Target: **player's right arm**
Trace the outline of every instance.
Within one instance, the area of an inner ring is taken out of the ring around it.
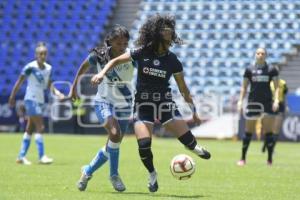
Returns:
[[[14,107],[15,105],[15,98],[16,94],[19,90],[24,81],[25,81],[26,77],[25,75],[20,75],[14,86],[9,98],[9,101],[8,102],[11,107]]]
[[[92,85],[96,85],[101,83],[106,73],[111,69],[120,64],[121,64],[132,61],[132,58],[129,52],[127,52],[109,61],[100,72],[92,77],[91,81]]]
[[[243,101],[245,97],[247,89],[249,82],[247,78],[243,78],[242,86],[241,87],[239,99],[237,105],[239,113],[240,112],[242,111],[243,105]]]
[[[77,72],[71,87],[70,90],[68,97],[74,99],[72,98],[76,98],[78,97],[77,94],[76,90],[78,81],[80,76],[85,73],[88,69],[90,65],[89,66],[89,61],[88,59],[90,58],[86,58],[82,63],[77,71]]]

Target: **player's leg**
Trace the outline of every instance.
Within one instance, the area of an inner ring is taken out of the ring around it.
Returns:
[[[44,123],[43,118],[41,115],[37,115],[31,117],[33,123],[36,128],[35,138],[35,142],[37,147],[38,152],[39,162],[41,164],[51,164],[53,161],[53,159],[45,155],[44,139],[42,133],[43,135],[44,129]]]
[[[279,136],[279,132],[280,132],[283,120],[283,113],[280,112],[274,116],[274,123],[272,132],[273,134],[273,143],[274,141],[273,152],[274,150]],[[263,149],[262,147],[262,152],[266,152],[265,151],[267,147],[267,137],[265,137],[264,142]]]
[[[93,173],[103,165],[109,158],[110,164],[110,180],[115,190],[120,191],[124,191],[126,188],[119,176],[118,170],[119,154],[119,148],[121,140],[122,139],[119,126],[117,120],[112,117],[113,114],[112,109],[112,105],[106,102],[97,102],[95,106],[95,111],[100,124],[103,125],[109,135],[108,138],[107,144],[99,150],[93,159],[89,164],[82,167],[82,173],[80,178],[77,184],[77,186],[80,191],[84,191],[86,189],[88,181],[91,179]]]
[[[83,176],[84,175],[89,176],[91,177],[94,172],[98,169],[104,164],[105,164],[109,157],[109,155],[106,148],[106,145],[104,145],[96,154],[95,156],[89,164],[82,167]],[[97,102],[95,106],[95,109],[96,115],[100,124],[104,126],[108,117],[112,115],[110,110],[110,106],[107,103]]]
[[[26,155],[30,146],[32,133],[33,133],[33,129],[34,127],[32,121],[30,117],[28,117],[26,128],[26,129],[23,135],[22,143],[20,151],[17,159],[16,162],[20,164],[31,165],[31,163],[30,161],[26,159]]]
[[[264,133],[265,135],[266,145],[268,153],[267,163],[270,165],[271,165],[273,161],[273,157],[274,145],[275,145],[274,140],[273,133],[275,117],[274,115],[265,115],[262,120],[262,124]]]
[[[111,117],[108,117],[107,122],[104,126],[109,135],[109,138],[106,147],[107,153],[108,151],[110,166],[110,180],[115,190],[121,192],[125,190],[126,188],[121,179],[118,170],[119,164],[119,160],[120,144],[122,139],[122,135],[120,127],[118,122],[115,118]]]
[[[138,144],[139,149],[138,149],[141,160],[148,171],[149,173],[149,177],[148,188],[150,192],[155,192],[158,190],[157,173],[154,166],[153,161],[153,154],[151,148],[152,139],[153,123],[152,119],[144,121],[136,121],[134,125],[134,128]]]
[[[210,159],[211,155],[206,149],[198,144],[196,139],[189,129],[185,121],[180,119],[174,119],[170,118],[169,120],[161,120],[166,122],[163,122],[164,127],[175,135],[178,139],[186,148],[190,150],[194,153],[200,157],[204,159]]]
[[[255,131],[256,120],[254,119],[247,119],[245,123],[245,135],[243,136],[242,147],[242,152],[240,161],[237,163],[239,166],[243,166],[246,162],[246,157],[247,153],[252,137],[252,135]]]
[[[97,170],[103,165],[104,165],[109,158],[109,155],[106,148],[105,144],[102,148],[100,148],[94,157],[89,164],[85,165],[81,168],[81,176],[78,182],[77,183],[77,187],[80,191],[84,191],[86,189],[88,182],[92,177],[93,173]],[[95,112],[97,117],[100,124],[104,126],[109,115],[110,116],[111,116],[110,105],[104,102],[96,102],[95,108]]]
[[[279,135],[282,125],[284,116],[284,114],[282,112],[276,115],[274,120],[275,120],[273,128],[273,132],[274,144],[274,149],[277,142]]]

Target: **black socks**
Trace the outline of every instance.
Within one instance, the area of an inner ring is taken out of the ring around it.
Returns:
[[[189,131],[187,132],[181,136],[179,137],[178,138],[179,141],[186,147],[191,150],[195,150],[194,149],[197,144],[197,142],[194,136],[191,132],[192,131]]]
[[[273,135],[273,133],[269,132],[271,133],[266,133],[266,145],[268,152],[268,161],[271,162],[272,162],[272,157],[275,143]]]
[[[154,170],[153,159],[153,155],[151,149],[151,138],[141,138],[143,139],[138,139],[139,153],[141,159],[144,165],[147,169],[149,173],[153,172]]]
[[[241,160],[246,160],[246,155],[250,142],[251,142],[252,134],[248,132],[246,132],[244,137],[243,140],[242,152],[242,156]]]

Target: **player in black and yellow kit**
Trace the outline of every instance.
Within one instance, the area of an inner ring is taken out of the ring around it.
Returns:
[[[273,131],[274,135],[273,134],[274,142],[274,149],[279,136],[279,132],[280,132],[284,116],[284,115],[286,111],[286,102],[285,104],[286,95],[288,92],[288,88],[285,80],[281,79],[280,78],[278,87],[279,89],[279,93],[278,97],[279,102],[279,106],[273,127]],[[272,80],[270,84],[273,96],[274,98],[275,92],[275,87],[273,82]],[[267,144],[265,139],[262,149],[262,152],[265,152]]]
[[[193,118],[196,123],[200,124],[201,121],[196,111],[192,98],[184,80],[182,64],[174,53],[169,50],[172,44],[181,42],[175,31],[175,21],[173,17],[156,15],[147,20],[142,26],[139,31],[139,36],[136,43],[139,48],[128,53],[126,53],[110,61],[101,72],[94,76],[91,80],[93,84],[99,84],[102,80],[107,71],[114,67],[118,64],[132,60],[137,64],[138,73],[134,106],[135,114],[135,122],[134,127],[139,149],[139,154],[142,161],[149,173],[149,179],[148,188],[150,192],[154,192],[158,191],[157,174],[153,164],[153,155],[151,150],[151,146],[153,130],[153,124],[155,119],[159,119],[162,124],[175,135],[184,146],[202,158],[206,159],[210,159],[210,153],[199,145],[189,129],[185,121],[180,118],[180,114],[173,101],[169,84],[170,77],[174,76],[179,89],[185,100],[190,106],[193,111]]]
[[[278,109],[279,105],[278,74],[278,70],[274,67],[267,64],[266,59],[267,53],[264,48],[257,48],[255,55],[255,64],[249,67],[245,70],[243,82],[240,95],[240,98],[238,102],[238,109],[243,112],[246,119],[245,135],[243,139],[242,153],[241,160],[239,160],[237,164],[240,166],[246,165],[246,155],[252,136],[255,131],[255,126],[258,119],[262,118],[262,127],[263,133],[266,137],[266,140],[268,152],[268,157],[267,161],[268,165],[272,165],[272,159],[274,144],[273,131],[273,127],[275,120],[275,113]],[[250,84],[250,88],[247,105],[243,107],[243,100],[246,94],[247,88]],[[274,101],[273,98],[270,83],[273,79],[275,89],[274,96]]]

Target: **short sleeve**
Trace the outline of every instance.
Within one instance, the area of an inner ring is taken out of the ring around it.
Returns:
[[[139,59],[140,58],[141,58],[143,50],[142,48],[137,48],[139,49],[131,49],[130,51],[130,55],[133,61],[135,61]]]
[[[182,64],[174,54],[175,57],[174,62],[173,74],[181,73],[183,71],[183,67]]]
[[[97,65],[97,56],[95,52],[91,52],[88,56],[87,59],[89,63],[92,67],[96,67]]]
[[[249,68],[246,68],[244,73],[243,77],[248,79],[251,80],[251,72]]]
[[[270,75],[271,79],[272,79],[277,76],[279,75],[278,69],[274,67],[272,67],[270,71]]]
[[[21,72],[21,75],[23,75],[27,77],[28,76],[31,74],[32,70],[33,67],[29,65],[27,65],[24,67],[23,68]]]

